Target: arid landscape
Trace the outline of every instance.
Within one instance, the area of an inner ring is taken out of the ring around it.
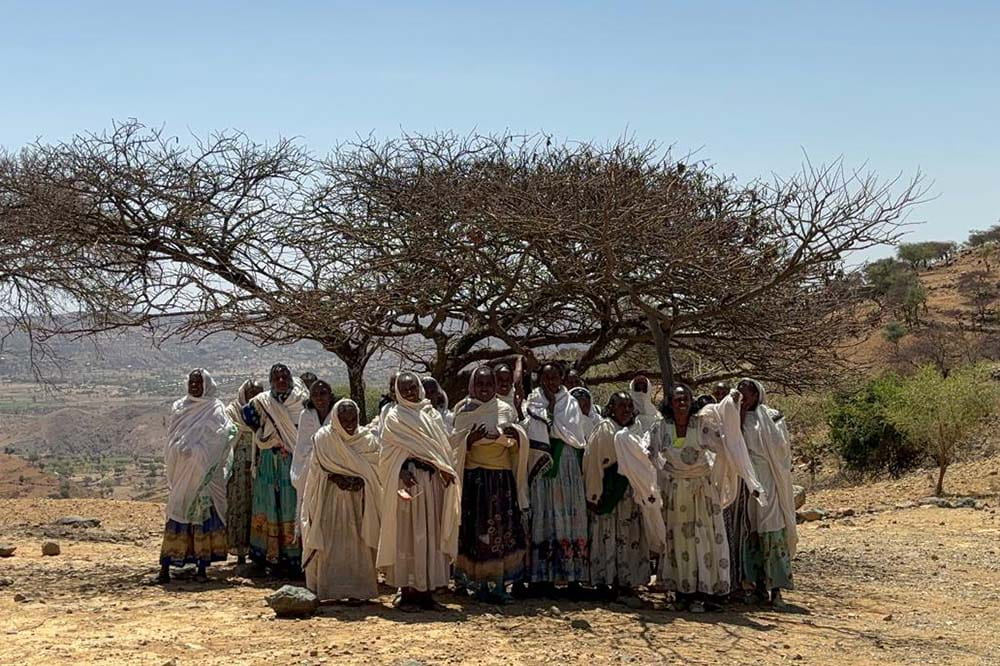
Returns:
[[[0,664],[329,664],[338,663],[423,664],[667,663],[680,664],[923,664],[966,665],[1000,663],[1000,523],[996,512],[1000,497],[1000,457],[957,466],[950,474],[954,494],[974,498],[967,509],[917,505],[931,486],[925,473],[867,486],[817,492],[807,503],[840,517],[802,524],[800,552],[794,563],[797,589],[787,595],[788,610],[736,607],[723,612],[694,615],[666,610],[661,594],[645,594],[642,608],[552,600],[523,601],[507,607],[486,606],[451,594],[442,595],[446,613],[408,614],[388,608],[389,589],[377,603],[354,607],[324,605],[316,616],[305,620],[276,620],[263,598],[283,581],[245,579],[232,563],[214,567],[207,585],[179,580],[163,589],[146,583],[155,573],[163,508],[156,503],[103,500],[0,500],[0,535],[18,549],[13,557],[0,560]],[[52,523],[69,514],[100,519],[100,527],[63,527]],[[43,558],[40,547],[46,540],[60,543],[61,555]]]

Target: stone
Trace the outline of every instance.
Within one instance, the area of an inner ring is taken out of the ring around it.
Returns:
[[[9,578],[4,577],[0,577],[0,587],[5,587],[9,586],[13,584],[13,580]]]
[[[643,600],[638,597],[633,596],[625,597],[623,602],[626,607],[637,610],[644,608]]]
[[[898,510],[902,510],[915,508],[919,505],[915,502],[911,501],[906,501],[901,503],[896,504],[894,508]]]
[[[802,522],[811,522],[826,519],[826,512],[819,509],[806,509],[808,510],[801,511],[796,514],[798,520]]]
[[[559,617],[562,615],[562,611],[560,610],[558,606],[554,606],[550,607],[549,612],[553,617]]]
[[[101,526],[101,520],[94,518],[89,518],[78,516],[64,516],[55,521],[55,525],[67,526],[77,528],[95,528]]]
[[[426,666],[424,662],[414,659],[407,659],[399,663],[398,666]]]
[[[795,509],[797,510],[803,507],[807,498],[806,491],[804,487],[797,485],[793,485],[793,493]]]
[[[951,503],[947,499],[932,496],[930,497],[926,497],[920,500],[919,504],[923,506],[931,506],[939,508],[951,508]]]
[[[13,601],[16,603],[23,603],[28,601],[28,598],[25,594],[18,593],[13,596]]]
[[[965,497],[963,498],[958,498],[951,501],[951,507],[956,509],[969,508],[976,508],[976,500],[971,497]]]
[[[570,625],[572,629],[591,631],[591,626],[589,622],[583,619],[575,619],[571,621]]]
[[[840,517],[844,518],[847,517],[851,517],[855,515],[855,510],[852,508],[843,508],[838,511]]]
[[[0,556],[5,558],[14,556],[17,547],[9,544],[0,544]]]
[[[312,616],[319,607],[319,598],[306,588],[289,585],[285,585],[266,597],[267,604],[275,613],[277,617],[298,618]]]
[[[42,546],[42,556],[56,556],[60,554],[61,550],[59,544],[55,542],[45,542]]]

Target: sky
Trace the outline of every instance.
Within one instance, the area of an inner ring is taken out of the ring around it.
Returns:
[[[865,166],[886,177],[924,172],[934,198],[913,211],[911,239],[964,240],[970,228],[986,228],[1000,220],[1000,1],[747,2],[303,2],[0,2],[0,145],[10,151],[35,140],[58,141],[132,117],[182,136],[235,128],[262,142],[296,136],[317,156],[360,134],[384,137],[435,130],[545,132],[563,139],[608,142],[624,134],[696,154],[720,171],[746,180],[795,173],[805,157],[820,164],[842,157],[848,166]]]

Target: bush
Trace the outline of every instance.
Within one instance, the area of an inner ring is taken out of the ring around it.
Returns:
[[[935,460],[939,469],[935,493],[939,495],[943,494],[943,481],[946,470],[966,445],[974,441],[974,436],[982,427],[985,420],[996,412],[1000,391],[986,366],[967,366],[944,376],[932,365],[924,365],[918,372],[902,381],[888,400],[886,414],[889,421],[911,444]]]
[[[793,451],[794,462],[804,464],[810,476],[810,480],[814,485],[816,475],[823,463],[832,452],[828,422],[832,401],[829,394],[812,394],[799,396],[783,396],[776,399],[774,404],[784,415],[790,435]]]
[[[848,470],[860,473],[874,473],[887,472],[895,478],[919,465],[926,456],[919,446],[911,445],[889,419],[887,414],[888,406],[901,389],[902,380],[894,375],[887,375],[870,381],[857,391],[839,393],[834,396],[829,411],[828,421],[832,447]]]

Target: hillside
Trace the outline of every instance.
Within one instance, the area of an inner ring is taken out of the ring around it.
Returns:
[[[1000,457],[956,466],[949,474],[953,492],[979,498],[978,508],[948,509],[914,504],[927,493],[927,479],[919,473],[895,482],[816,493],[807,505],[857,515],[801,525],[799,553],[793,564],[797,590],[787,593],[787,611],[738,605],[721,612],[695,615],[670,611],[659,594],[643,593],[641,606],[547,600],[521,601],[506,607],[485,605],[452,593],[439,595],[447,612],[410,614],[390,609],[388,587],[377,602],[360,606],[324,605],[313,619],[276,621],[262,599],[286,581],[245,578],[232,562],[211,567],[209,584],[199,585],[181,578],[164,588],[145,584],[155,572],[163,518],[162,504],[100,500],[0,500],[0,539],[18,547],[14,557],[0,560],[0,663],[47,666],[58,663],[186,665],[273,664],[588,664],[812,664],[840,666],[894,664],[966,666],[1000,663],[1000,569],[997,562]],[[52,524],[61,517],[74,514],[102,520],[97,528],[67,528]],[[56,539],[63,550],[58,557],[41,557],[41,542]]]

